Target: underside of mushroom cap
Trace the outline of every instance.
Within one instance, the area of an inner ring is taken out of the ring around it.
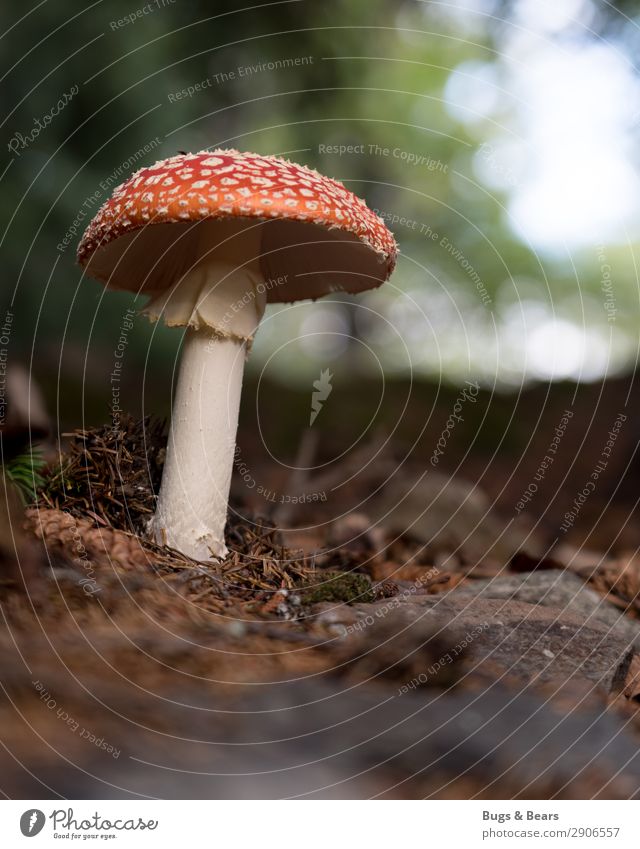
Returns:
[[[156,295],[166,290],[192,268],[203,240],[201,227],[215,227],[222,220],[237,222],[238,233],[250,227],[260,227],[260,254],[258,260],[267,302],[283,302],[318,297],[336,291],[358,292],[381,285],[393,271],[397,253],[395,241],[382,220],[359,199],[338,182],[305,167],[278,158],[227,150],[175,156],[140,170],[114,191],[112,198],[105,203],[87,229],[78,249],[78,259],[90,275],[111,287]],[[256,258],[239,254],[242,263]]]
[[[265,309],[266,293],[260,268],[261,236],[260,223],[243,219],[244,225],[232,219],[223,219],[213,224],[205,222],[195,227],[192,233],[199,238],[191,244],[187,255],[192,259],[189,264],[180,269],[175,262],[162,261],[157,265],[158,272],[163,274],[163,285],[153,291],[145,290],[151,296],[143,312],[152,322],[163,320],[167,326],[187,326],[197,330],[207,329],[211,335],[246,343],[250,346]],[[158,250],[162,253],[162,246],[158,244]]]

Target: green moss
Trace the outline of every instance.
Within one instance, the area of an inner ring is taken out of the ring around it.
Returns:
[[[369,579],[365,575],[357,573],[327,571],[316,573],[316,579],[312,585],[300,587],[300,599],[305,604],[313,604],[321,602],[346,603],[362,603],[374,601],[374,593]]]

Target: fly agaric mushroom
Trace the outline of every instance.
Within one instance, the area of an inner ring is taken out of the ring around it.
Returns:
[[[393,236],[379,217],[341,184],[314,171],[279,158],[223,149],[174,156],[142,169],[117,188],[87,228],[78,249],[78,259],[89,274],[110,288],[145,293],[151,297],[144,311],[153,322],[162,318],[167,325],[186,327],[162,482],[155,514],[148,529],[155,539],[199,560],[225,556],[224,532],[233,463],[244,362],[267,303],[314,299],[335,291],[355,293],[381,285],[394,269],[397,249]]]

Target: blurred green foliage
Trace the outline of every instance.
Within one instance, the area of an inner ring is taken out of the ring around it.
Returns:
[[[577,307],[576,274],[580,276],[580,295],[599,292],[599,268],[592,251],[582,265],[540,258],[510,227],[505,209],[508,191],[487,190],[474,175],[472,160],[484,142],[490,144],[498,121],[508,125],[511,102],[506,98],[492,118],[471,123],[457,119],[446,107],[445,88],[453,70],[465,63],[495,63],[514,3],[495,3],[481,30],[463,31],[460,17],[447,16],[445,3],[384,0],[252,2],[243,10],[236,2],[111,0],[107,3],[51,2],[2,8],[4,136],[6,146],[17,133],[25,137],[66,92],[78,91],[29,145],[14,152],[5,147],[0,205],[5,281],[5,306],[16,315],[12,346],[49,380],[61,375],[67,388],[107,375],[110,355],[131,295],[110,293],[83,277],[75,262],[75,247],[85,226],[115,185],[140,166],[179,151],[226,145],[266,153],[284,153],[341,180],[383,214],[406,220],[394,228],[404,256],[394,282],[401,289],[421,287],[436,310],[445,291],[472,320],[475,315],[479,335],[495,326],[497,307],[522,294],[514,281],[523,279],[528,297]],[[128,340],[130,358],[141,370],[152,361],[171,366],[179,340],[177,334],[139,322]],[[613,248],[607,257],[615,269],[622,326],[635,327],[638,317],[637,289],[628,252]],[[590,33],[629,39],[631,31],[613,6],[604,4]],[[465,259],[481,280],[492,305],[488,308],[477,295]],[[445,236],[458,252],[457,257],[424,235],[425,228]],[[300,64],[253,72],[250,67],[308,56]],[[352,145],[359,152],[329,152],[336,145]],[[179,93],[200,82],[202,88],[188,97]],[[633,14],[635,5],[626,3],[625,14]]]

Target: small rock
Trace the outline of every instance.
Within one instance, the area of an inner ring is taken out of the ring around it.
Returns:
[[[640,621],[633,620],[626,616],[597,592],[589,587],[581,578],[569,571],[556,569],[547,570],[515,574],[504,573],[492,579],[468,581],[455,589],[449,597],[462,598],[477,598],[508,599],[555,608],[564,614],[581,620],[587,625],[605,625],[622,633],[631,641],[640,634]]]

